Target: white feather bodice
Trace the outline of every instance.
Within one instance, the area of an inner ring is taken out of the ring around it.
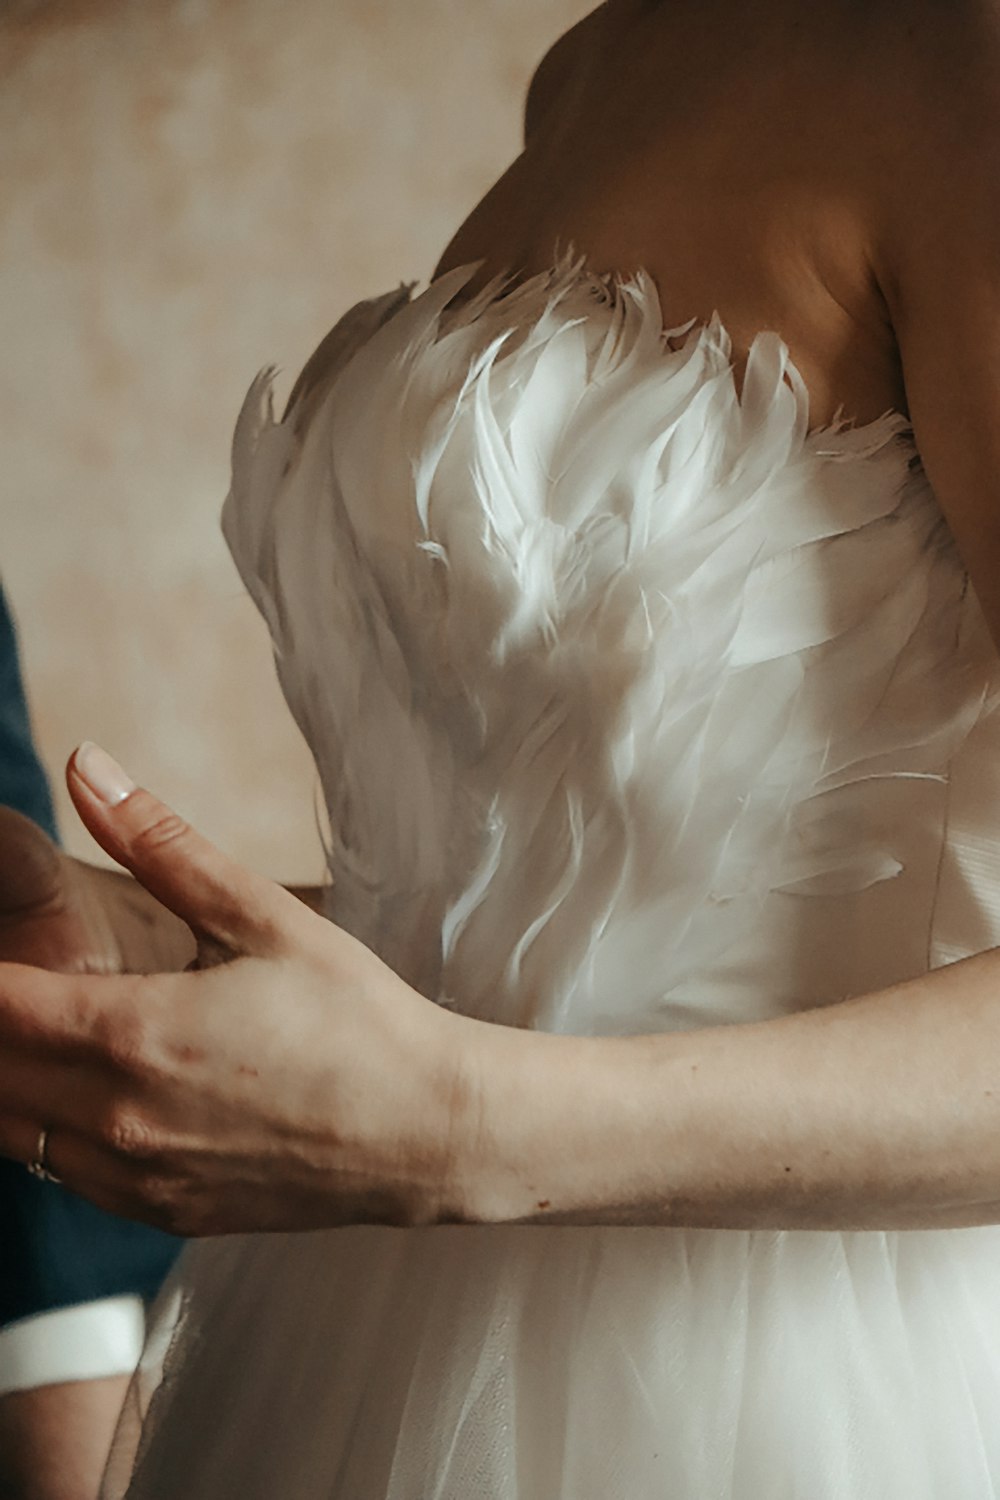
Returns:
[[[963,571],[900,416],[862,427],[809,433],[807,393],[776,335],[756,339],[739,393],[719,323],[665,336],[655,289],[645,276],[617,287],[568,267],[503,294],[495,286],[456,305],[471,270],[449,273],[412,301],[406,290],[358,306],[334,331],[325,372],[280,424],[273,419],[266,375],[254,385],[237,427],[225,530],[241,573],[270,626],[284,692],[316,760],[330,817],[331,914],[429,994],[484,1017],[549,1029],[620,1032],[742,1018],[829,1000],[919,971],[929,963],[947,827],[948,768],[990,695],[994,660]]]

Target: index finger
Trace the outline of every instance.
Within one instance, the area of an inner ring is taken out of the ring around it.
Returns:
[[[134,1008],[150,988],[147,976],[121,975],[62,974],[22,964],[0,963],[0,1052],[10,1048],[64,1052],[75,1045],[93,1041],[97,1035],[106,1035],[115,1015]]]

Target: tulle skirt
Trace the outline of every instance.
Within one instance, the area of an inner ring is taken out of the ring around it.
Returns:
[[[1000,1229],[904,1233],[757,1232],[515,1226],[404,1231],[372,1228],[206,1242],[192,1247],[181,1264],[183,1308],[163,1378],[152,1402],[128,1494],[131,1500],[988,1500],[1000,1495]]]

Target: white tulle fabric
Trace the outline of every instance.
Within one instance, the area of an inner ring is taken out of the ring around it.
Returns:
[[[360,305],[336,329],[291,414],[275,423],[265,376],[254,386],[237,426],[225,532],[247,585],[270,625],[284,693],[316,757],[331,822],[332,915],[435,999],[501,1023],[589,1033],[625,1033],[741,1021],[832,1001],[917,973],[962,943],[941,929],[974,902],[967,865],[950,858],[948,787],[960,748],[991,698],[994,656],[902,418],[810,433],[804,387],[776,336],[755,340],[739,391],[719,324],[664,335],[655,289],[645,277],[617,286],[568,265],[506,293],[494,285],[462,302],[470,270]],[[127,1493],[137,1500],[846,1500],[983,1500],[1000,1495],[1000,1232],[788,1233],[513,1227],[401,1232],[374,1228],[201,1243],[181,1263],[182,1312]]]

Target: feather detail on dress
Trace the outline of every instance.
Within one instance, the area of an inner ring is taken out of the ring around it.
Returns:
[[[273,420],[268,373],[253,384],[236,431],[224,530],[243,577],[270,627],[284,693],[316,759],[330,818],[331,915],[433,997],[457,996],[470,1013],[515,1024],[592,1033],[656,1029],[677,990],[751,926],[768,896],[792,899],[863,889],[901,870],[892,829],[856,812],[857,789],[874,779],[937,776],[981,711],[988,683],[977,629],[964,653],[954,646],[970,608],[961,568],[900,416],[809,433],[806,389],[775,334],[755,339],[738,392],[727,334],[718,321],[665,335],[655,286],[646,275],[615,285],[570,263],[507,291],[495,283],[461,303],[474,267],[448,273],[415,299],[405,290],[360,305],[344,322],[283,422]]]

